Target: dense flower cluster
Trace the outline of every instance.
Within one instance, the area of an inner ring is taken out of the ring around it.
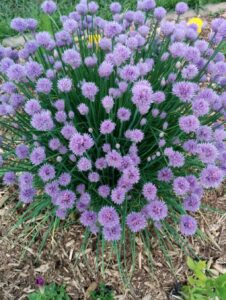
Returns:
[[[82,0],[69,15],[61,17],[62,29],[58,29],[53,21],[53,32],[36,32],[37,22],[32,19],[15,18],[11,23],[11,27],[20,33],[31,31],[33,39],[26,42],[23,49],[0,48],[0,70],[3,81],[1,85],[0,106],[1,123],[10,134],[0,139],[3,154],[0,159],[3,182],[7,185],[19,185],[19,201],[26,204],[40,206],[40,210],[52,211],[59,219],[66,219],[72,210],[80,213],[80,222],[93,233],[102,233],[106,241],[119,241],[125,225],[133,233],[141,231],[153,224],[160,232],[166,225],[186,236],[192,235],[198,230],[194,214],[200,207],[204,188],[216,188],[222,183],[226,169],[226,153],[224,123],[226,104],[226,68],[225,57],[220,51],[222,43],[226,38],[226,21],[220,18],[213,20],[208,42],[201,38],[195,25],[180,21],[180,16],[189,9],[184,2],[176,4],[177,22],[165,20],[165,8],[157,7],[154,0],[138,0],[136,11],[127,10],[124,14],[120,4],[115,2],[110,5],[113,20],[105,20],[97,16],[98,4]],[[58,8],[52,0],[46,0],[40,8],[50,17]]]

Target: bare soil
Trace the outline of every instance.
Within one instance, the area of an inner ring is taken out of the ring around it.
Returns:
[[[9,234],[9,231],[18,219],[19,215],[12,210],[16,203],[5,203],[1,202],[0,211],[0,299],[5,300],[26,299],[27,295],[35,289],[35,278],[42,275],[47,283],[55,282],[61,284],[65,284],[71,299],[88,299],[89,292],[97,288],[99,283],[104,281],[115,293],[116,299],[125,300],[135,299],[140,300],[161,300],[174,299],[171,292],[177,289],[178,283],[185,283],[187,271],[186,258],[180,249],[175,245],[169,244],[169,254],[172,258],[175,275],[171,271],[157,243],[154,238],[150,240],[153,250],[155,272],[151,272],[141,239],[137,238],[137,248],[136,267],[132,277],[131,286],[127,289],[121,280],[116,258],[109,259],[107,250],[105,258],[106,262],[104,274],[96,269],[96,240],[94,236],[86,249],[87,261],[80,252],[83,230],[82,226],[74,224],[68,229],[57,231],[49,237],[42,253],[38,255],[38,248],[42,239],[41,233],[49,229],[45,226],[30,247],[29,244],[31,237],[24,234],[24,226]],[[190,239],[197,255],[208,261],[215,274],[226,272],[226,213],[220,214],[208,210],[200,212],[198,216],[200,227],[205,234],[205,240]],[[222,188],[220,190],[208,193],[204,199],[204,203],[217,209],[226,211],[226,198]],[[5,199],[4,192],[0,199]]]

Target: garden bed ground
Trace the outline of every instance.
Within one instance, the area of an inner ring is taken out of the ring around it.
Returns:
[[[88,263],[87,265],[81,257],[75,264],[75,257],[80,249],[82,234],[82,227],[78,225],[71,226],[70,230],[56,232],[54,236],[50,237],[47,242],[42,254],[39,259],[37,249],[41,241],[41,237],[38,237],[32,247],[28,247],[28,238],[22,242],[17,236],[21,233],[20,229],[8,236],[8,232],[17,219],[17,215],[11,211],[11,204],[3,205],[0,209],[0,299],[5,300],[26,299],[27,294],[35,288],[35,278],[40,275],[43,276],[48,283],[55,282],[66,285],[68,292],[72,299],[87,299],[90,290],[95,289],[99,282],[105,281],[115,292],[116,299],[125,300],[133,299],[158,300],[172,299],[170,293],[177,283],[185,281],[186,269],[185,258],[180,249],[173,245],[171,247],[170,254],[173,260],[173,264],[175,271],[175,278],[170,271],[157,244],[152,240],[154,263],[156,268],[155,273],[151,273],[148,266],[148,261],[143,249],[141,240],[137,238],[138,252],[135,270],[130,289],[126,290],[121,282],[116,262],[112,261],[106,268],[104,277],[95,271],[95,260],[96,256],[95,247],[95,236],[87,251]],[[226,213],[222,215],[209,211],[199,215],[199,222],[201,230],[206,234],[207,241],[191,240],[198,255],[205,259],[210,263],[216,274],[226,272]],[[226,201],[223,190],[223,189],[207,194],[204,203],[210,205],[215,209],[226,210]],[[26,250],[25,258],[21,258],[21,253]]]

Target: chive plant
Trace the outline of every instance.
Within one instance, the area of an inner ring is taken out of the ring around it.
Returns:
[[[0,98],[0,121],[4,133],[1,138],[1,146],[3,153],[0,157],[2,181],[7,186],[13,185],[18,193],[18,200],[24,208],[24,213],[20,222],[37,219],[42,214],[51,223],[48,233],[61,223],[70,224],[70,216],[73,212],[86,229],[83,246],[87,244],[89,235],[97,235],[102,247],[102,257],[107,242],[116,252],[119,265],[122,269],[120,255],[126,254],[126,247],[131,248],[133,262],[135,250],[135,235],[141,235],[150,251],[150,237],[154,235],[166,255],[165,236],[185,250],[189,248],[187,240],[198,231],[196,213],[200,207],[204,189],[215,189],[222,183],[226,168],[226,155],[224,122],[226,102],[225,84],[226,64],[221,48],[226,37],[226,21],[220,18],[213,20],[208,38],[203,40],[194,24],[189,25],[180,18],[188,9],[187,4],[182,2],[176,4],[177,22],[165,20],[166,12],[163,7],[157,7],[154,0],[138,1],[136,11],[128,10],[124,12],[120,4],[114,1],[110,6],[111,21],[98,17],[98,4],[92,1],[81,1],[69,15],[60,17],[61,28],[56,24],[57,4],[50,0],[41,4],[41,9],[50,19],[52,32],[36,32],[38,22],[33,19],[14,18],[11,23],[11,28],[22,34],[30,30],[33,38],[27,41],[22,49],[0,48],[1,93]]]

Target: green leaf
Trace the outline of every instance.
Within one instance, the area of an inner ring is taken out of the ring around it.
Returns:
[[[196,264],[194,260],[190,257],[188,257],[187,260],[187,266],[188,266],[190,270],[195,271],[196,267]]]
[[[47,31],[51,33],[52,32],[51,21],[48,15],[44,14],[41,14],[39,18],[39,26],[41,31]]]

